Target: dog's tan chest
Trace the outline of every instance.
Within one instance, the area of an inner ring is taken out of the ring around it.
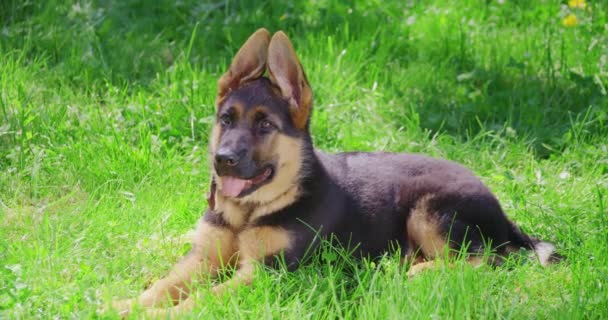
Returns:
[[[265,257],[274,255],[290,248],[292,244],[292,236],[289,231],[279,227],[269,226],[249,226],[239,230],[235,230],[227,226],[214,225],[202,219],[193,238],[194,247],[196,251],[217,252],[217,256],[222,258],[225,264],[236,257],[241,264],[245,260],[251,261],[253,260],[258,261]]]
[[[259,260],[267,256],[274,255],[291,247],[292,239],[290,232],[280,227],[272,226],[258,226],[251,223],[251,221],[269,212],[274,211],[292,202],[297,190],[288,192],[278,200],[267,204],[255,206],[238,203],[224,197],[220,193],[215,194],[215,209],[212,214],[218,214],[218,221],[212,222],[202,219],[194,237],[194,246],[202,248],[209,247],[209,243],[215,243],[221,251],[226,251],[220,255],[238,256],[239,261],[248,260]]]

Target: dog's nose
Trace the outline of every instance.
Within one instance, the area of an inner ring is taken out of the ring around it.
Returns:
[[[216,164],[220,166],[224,166],[233,167],[237,165],[239,161],[238,158],[237,154],[229,150],[225,150],[219,149],[215,157]]]

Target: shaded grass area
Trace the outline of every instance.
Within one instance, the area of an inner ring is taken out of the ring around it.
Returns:
[[[496,193],[508,213],[527,232],[556,243],[569,263],[546,270],[533,263],[516,263],[500,270],[476,269],[463,265],[433,271],[412,280],[406,279],[395,256],[374,264],[338,259],[324,260],[290,274],[280,271],[262,272],[256,284],[221,299],[211,298],[201,283],[201,301],[192,317],[285,318],[532,318],[605,318],[608,307],[605,289],[608,276],[608,200],[608,103],[605,95],[608,84],[607,6],[598,2],[583,9],[569,9],[566,2],[488,1],[355,1],[349,4],[311,1],[283,4],[242,1],[185,1],[1,2],[0,13],[0,314],[18,318],[93,318],[97,307],[115,297],[134,296],[165,272],[189,247],[178,236],[189,230],[206,206],[204,199],[208,182],[206,143],[214,112],[215,82],[238,47],[259,26],[289,33],[316,94],[312,130],[317,147],[327,150],[377,150],[419,152],[463,162],[481,176]],[[580,25],[566,29],[560,21],[569,12],[577,15]]]

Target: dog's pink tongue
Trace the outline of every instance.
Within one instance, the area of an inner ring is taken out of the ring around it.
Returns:
[[[222,177],[221,180],[222,187],[222,191],[225,196],[232,197],[236,197],[245,189],[249,182],[248,180],[239,179],[234,177]]]

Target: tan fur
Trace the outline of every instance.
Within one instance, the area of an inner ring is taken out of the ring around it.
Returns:
[[[265,73],[268,48],[270,40],[270,34],[266,29],[262,28],[257,30],[254,34],[250,36],[237,53],[233,59],[228,71],[219,78],[218,83],[218,93],[216,99],[216,106],[219,107],[227,96],[229,92],[236,89],[244,84],[261,76]]]
[[[277,254],[281,251],[287,249],[291,246],[291,238],[288,232],[280,228],[266,227],[254,227],[246,229],[238,234],[239,260],[239,268],[231,279],[221,284],[214,286],[210,291],[215,295],[220,295],[240,285],[249,284],[253,279],[255,271],[255,263],[272,254]],[[192,295],[175,307],[167,309],[152,309],[146,310],[146,315],[150,317],[174,317],[192,309],[195,305],[195,298]]]
[[[407,265],[412,266],[426,261],[422,255],[416,254],[406,254],[405,256],[400,258],[400,264],[403,265]]]
[[[193,296],[189,296],[187,299],[181,302],[177,305],[171,308],[166,309],[164,308],[153,308],[145,310],[145,318],[160,319],[169,319],[178,318],[185,313],[191,311],[195,307],[196,303],[196,298]]]
[[[283,250],[290,248],[292,240],[288,232],[280,228],[264,226],[265,227],[254,227],[246,230],[239,234],[239,261],[240,267],[231,279],[211,289],[214,295],[219,295],[223,294],[228,290],[238,286],[251,283],[253,279],[255,271],[255,262],[261,262],[265,257],[279,253]]]
[[[481,255],[473,255],[468,257],[467,258],[467,262],[471,265],[476,267],[477,266],[486,265],[493,258],[492,256],[488,258]]]
[[[274,158],[277,159],[277,163],[274,178],[267,184],[262,186],[253,193],[237,200],[242,203],[252,203],[257,205],[269,204],[279,198],[291,189],[296,184],[300,171],[302,163],[302,144],[301,140],[281,134],[277,134],[273,140],[271,151]],[[288,199],[294,200],[290,202],[283,201],[286,206],[297,199],[297,193]],[[280,208],[274,205],[274,209],[280,209]]]
[[[225,267],[233,258],[238,249],[237,235],[231,230],[227,228],[213,225],[208,223],[201,219],[193,236],[193,250],[198,257],[204,257],[207,264],[212,267],[207,269],[214,271],[219,267]]]
[[[134,304],[153,308],[146,311],[147,315],[152,317],[175,316],[192,309],[196,303],[189,291],[189,287],[194,280],[205,275],[215,277],[218,271],[223,267],[238,262],[239,268],[233,277],[229,280],[211,289],[214,294],[222,294],[228,289],[238,285],[247,284],[252,281],[255,269],[255,263],[260,262],[267,256],[273,255],[291,247],[292,240],[289,233],[284,229],[266,226],[246,228],[237,234],[227,228],[211,225],[201,220],[193,238],[193,251],[179,263],[174,266],[169,276],[157,282],[137,299],[118,301],[113,304],[114,309],[126,316]],[[168,296],[174,304],[180,303],[176,306],[168,309],[156,308],[159,302],[167,301]]]
[[[221,295],[232,289],[241,285],[246,285],[250,284],[253,280],[255,272],[255,268],[254,261],[250,260],[247,260],[242,263],[240,267],[231,279],[223,283],[213,287],[210,291],[215,295]]]
[[[408,277],[413,277],[418,275],[423,271],[437,268],[438,266],[442,266],[441,262],[437,260],[429,260],[431,261],[426,261],[412,265],[408,271],[407,274]],[[491,265],[492,256],[489,259],[483,256],[475,255],[467,257],[467,263],[474,267],[486,265],[490,262]],[[451,268],[455,265],[451,261],[447,266]]]
[[[248,206],[229,198],[224,197],[220,192],[216,192],[215,195],[216,211],[220,213],[226,222],[234,229],[242,229],[247,221],[251,211]]]
[[[439,261],[433,260],[429,261],[426,261],[414,264],[411,266],[406,275],[409,277],[412,277],[417,275],[423,271],[429,269],[434,269]]]
[[[259,205],[255,207],[250,216],[249,221],[255,221],[255,219],[259,218],[266,215],[271,214],[280,210],[295,202],[300,195],[298,187],[294,185],[287,191],[278,196],[275,200],[265,203]]]
[[[414,264],[419,263],[425,261],[425,258],[419,248],[417,248],[415,243],[414,243],[412,239],[408,239],[408,241],[406,251],[404,255],[401,259],[401,263],[404,264]]]
[[[290,105],[290,110],[295,126],[301,130],[305,127],[309,118],[312,106],[312,90],[307,80],[293,46],[288,38],[283,32],[279,31],[272,36],[268,50],[268,71],[270,80],[281,89],[282,96],[287,99]]]
[[[421,198],[417,203],[415,207],[412,211],[408,219],[406,228],[409,239],[413,249],[416,250],[420,249],[425,258],[430,259],[434,258],[440,255],[443,250],[445,250],[446,240],[439,230],[437,221],[434,217],[434,213],[429,211],[428,204],[432,199],[432,195],[428,195]]]
[[[269,255],[275,254],[283,250],[291,247],[291,238],[288,231],[277,227],[264,226],[260,227],[254,227],[245,230],[238,235],[239,251],[239,258],[243,261],[253,260],[258,261]]]
[[[247,228],[237,234],[226,228],[211,225],[201,220],[193,238],[193,249],[191,253],[173,268],[169,276],[157,282],[137,299],[115,302],[113,306],[122,316],[126,316],[134,304],[150,308],[146,311],[146,315],[152,317],[159,317],[176,316],[192,309],[195,305],[195,297],[189,291],[189,286],[195,278],[199,278],[203,275],[215,276],[218,270],[224,266],[237,261],[237,254],[240,267],[231,279],[212,288],[212,294],[221,294],[230,288],[252,282],[256,262],[260,262],[266,257],[280,252],[291,247],[292,240],[289,233],[284,229],[266,226]],[[168,296],[176,306],[168,309],[158,308],[160,302],[166,301]]]
[[[216,153],[218,145],[220,140],[221,128],[219,125],[214,125],[212,129],[211,135],[209,141],[209,151],[210,155],[213,155]],[[209,156],[209,161],[213,161],[213,156]]]

